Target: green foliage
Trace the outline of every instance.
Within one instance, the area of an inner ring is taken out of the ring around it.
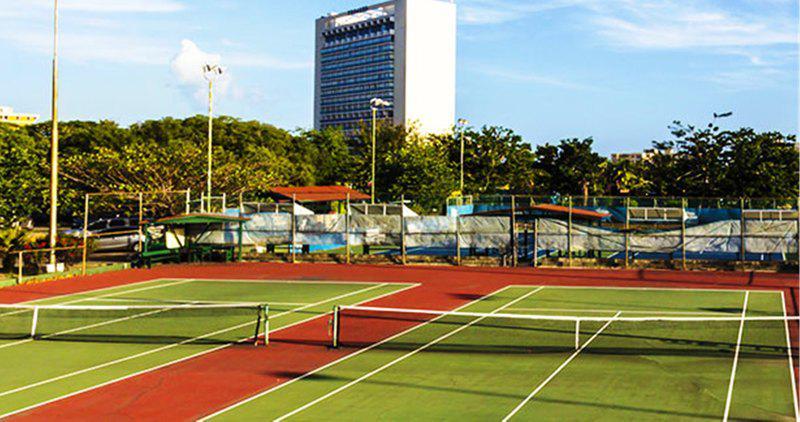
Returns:
[[[674,122],[671,140],[654,143],[655,153],[648,161],[611,163],[593,150],[593,139],[566,139],[554,144],[545,143],[532,150],[530,143],[508,128],[498,127],[467,128],[463,133],[465,153],[465,194],[608,195],[790,197],[798,195],[798,153],[793,144],[796,137],[774,132],[760,133],[748,128],[725,132],[712,125],[700,129]],[[138,123],[124,129],[111,121],[89,122],[63,122],[60,126],[60,187],[59,210],[62,221],[82,213],[85,192],[175,191],[189,188],[196,194],[206,189],[207,117],[195,116],[183,119],[166,118]],[[369,194],[372,170],[372,128],[367,122],[356,137],[347,137],[337,128],[292,133],[268,124],[222,116],[214,120],[213,190],[234,196],[244,192],[249,197],[260,197],[274,186],[348,185]],[[422,212],[440,212],[446,197],[459,188],[461,132],[422,136],[412,127],[407,129],[381,121],[377,127],[376,152],[376,191],[378,202],[397,201],[402,194]],[[0,125],[0,228],[32,216],[43,222],[48,210],[50,122],[23,128]],[[180,211],[166,198],[153,206],[166,210]]]
[[[48,167],[49,143],[39,138],[32,136],[26,130],[6,125],[0,125],[0,227],[5,226],[43,211],[49,196],[49,172]]]

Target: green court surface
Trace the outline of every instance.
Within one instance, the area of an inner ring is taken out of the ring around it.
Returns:
[[[314,372],[250,398],[208,417],[223,420],[568,420],[791,420],[797,415],[786,321],[744,321],[740,317],[784,316],[783,297],[779,292],[643,289],[618,289],[510,286],[459,309],[463,312],[532,315],[603,317],[604,321],[583,321],[579,328],[577,349],[575,322],[558,320],[525,320],[489,315],[441,315],[434,318],[389,312],[346,310],[340,314],[340,345],[353,353]],[[368,341],[370,328],[401,322],[409,325],[378,342]],[[730,317],[729,321],[629,321],[627,317]]]
[[[41,308],[37,316],[37,334],[45,339],[33,341],[29,337],[33,310],[0,309],[0,417],[68,395],[141,372],[214,350],[254,335],[259,308],[251,305],[240,308],[143,310],[65,310]],[[45,305],[122,307],[127,306],[172,306],[184,304],[221,305],[244,302],[269,304],[270,329],[274,330],[305,321],[329,312],[334,304],[357,304],[407,288],[408,284],[291,281],[171,280],[160,279],[90,292],[57,297],[28,304]]]

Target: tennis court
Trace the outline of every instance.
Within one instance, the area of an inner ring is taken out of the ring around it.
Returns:
[[[457,314],[394,308],[340,307],[333,327],[339,348],[353,352],[343,358],[235,404],[208,417],[215,420],[268,419],[425,420],[461,419],[480,420],[691,420],[792,420],[797,414],[789,335],[782,292],[767,291],[508,286],[459,308]]]
[[[16,306],[0,307],[0,388],[0,418],[59,399],[227,347],[254,347],[254,336],[259,332],[258,347],[264,347],[265,311],[269,314],[269,330],[278,330],[302,323],[330,311],[332,305],[361,303],[412,287],[406,284],[350,282],[168,279],[158,279],[138,283],[52,298]],[[33,325],[37,340],[30,339]]]

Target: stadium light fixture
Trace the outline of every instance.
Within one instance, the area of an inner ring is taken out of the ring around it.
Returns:
[[[217,64],[205,64],[202,68],[204,74],[204,78],[208,81],[208,140],[207,163],[207,210],[211,213],[212,195],[212,170],[213,120],[213,83],[217,80],[224,74],[225,69]],[[203,202],[201,200],[201,211],[205,211]]]
[[[464,132],[466,127],[469,123],[467,119],[460,118],[457,122],[458,129],[460,141],[460,193],[463,197],[464,193],[464,153],[465,149]]]
[[[382,108],[388,107],[392,105],[392,103],[379,98],[374,98],[370,100],[370,106],[372,113],[372,167],[371,190],[371,203],[375,205],[375,186],[376,164],[376,129],[377,111]]]

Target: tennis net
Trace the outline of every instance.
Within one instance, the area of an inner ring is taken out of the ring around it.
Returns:
[[[36,340],[137,343],[164,343],[221,344],[243,342],[268,343],[269,322],[267,305],[250,303],[208,304],[187,303],[183,304],[86,306],[54,305],[0,305],[0,348],[9,342]]]
[[[730,355],[738,348],[743,357],[786,359],[790,350],[789,325],[797,323],[799,318],[776,315],[746,316],[730,314],[719,316],[666,316],[660,315],[626,316],[624,312],[609,312],[605,315],[537,315],[518,313],[483,313],[355,306],[337,306],[331,320],[332,347],[377,348],[396,350],[424,350],[438,352],[525,354],[556,352],[570,352],[591,346],[590,353],[717,356]]]

